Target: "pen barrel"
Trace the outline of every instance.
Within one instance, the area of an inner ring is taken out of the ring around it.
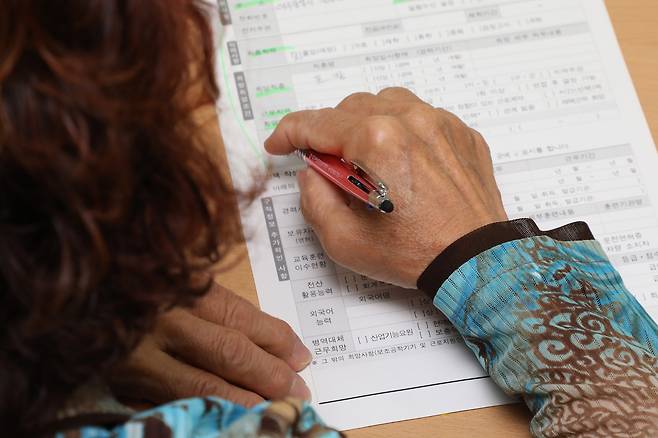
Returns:
[[[308,166],[317,172],[344,191],[372,207],[386,213],[393,212],[393,205],[386,195],[381,193],[379,189],[368,178],[364,178],[361,174],[363,171],[359,168],[338,157],[328,154],[324,154],[309,150],[297,150],[296,154],[306,162]]]
[[[371,204],[371,194],[374,190],[371,184],[359,176],[354,170],[352,166],[340,158],[329,154],[324,154],[313,151],[304,150],[297,153],[308,165],[311,168],[349,194],[367,204],[377,208],[379,206]]]

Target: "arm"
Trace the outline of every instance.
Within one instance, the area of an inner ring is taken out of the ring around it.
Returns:
[[[340,265],[382,281],[409,288],[419,285],[435,297],[435,304],[449,316],[495,381],[509,393],[523,395],[535,415],[531,429],[538,436],[554,436],[574,431],[581,436],[622,435],[633,426],[645,435],[656,418],[656,389],[658,385],[655,352],[656,327],[629,293],[584,224],[551,233],[542,233],[529,221],[508,221],[495,180],[489,148],[482,136],[451,114],[426,104],[407,90],[391,88],[374,95],[361,93],[348,97],[334,109],[287,114],[266,143],[266,149],[273,154],[288,154],[296,148],[308,148],[362,162],[388,182],[396,211],[386,216],[352,205],[334,187],[312,171],[299,172],[302,211],[330,257]],[[479,231],[494,229],[488,239]],[[440,260],[431,262],[440,253]],[[419,277],[431,265],[419,282]]]
[[[534,415],[531,425],[533,435],[542,437],[565,436],[658,436],[658,327],[630,293],[585,224],[577,223],[546,233],[541,233],[530,219],[490,225],[461,238],[442,253],[419,278],[419,286],[433,297],[434,303],[453,323],[494,381],[509,395],[522,397]],[[488,248],[471,259],[472,251],[482,250]]]

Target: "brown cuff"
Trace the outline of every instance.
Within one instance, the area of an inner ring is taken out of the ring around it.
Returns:
[[[532,219],[518,219],[511,221],[489,224],[462,237],[449,246],[426,268],[417,281],[418,288],[429,294],[433,300],[435,293],[451,274],[470,259],[490,249],[507,242],[531,237],[546,236],[558,241],[570,241],[593,240],[594,236],[585,222],[575,222],[550,231],[541,231]]]

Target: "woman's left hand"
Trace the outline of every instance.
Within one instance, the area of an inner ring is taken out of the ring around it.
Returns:
[[[215,287],[191,309],[175,309],[159,319],[153,332],[145,338],[127,360],[114,370],[110,383],[117,395],[141,402],[162,403],[182,398],[201,396],[218,396],[245,406],[252,406],[266,399],[281,399],[289,396],[305,399],[310,399],[310,393],[302,378],[296,374],[310,363],[312,356],[287,323],[267,315],[242,298],[219,285]]]

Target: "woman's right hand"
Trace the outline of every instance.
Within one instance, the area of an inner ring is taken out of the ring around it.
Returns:
[[[417,279],[434,258],[457,239],[487,224],[508,220],[495,180],[489,149],[481,135],[468,127],[454,115],[425,103],[407,89],[389,88],[376,95],[360,93],[348,97],[334,109],[296,112],[285,116],[266,143],[267,152],[279,155],[289,154],[296,149],[310,149],[343,157],[349,161],[360,161],[380,176],[388,184],[396,211],[386,215],[366,208],[358,201],[351,199],[317,173],[310,169],[299,173],[302,209],[306,219],[313,227],[329,257],[340,265],[379,280],[409,288],[415,288]]]

